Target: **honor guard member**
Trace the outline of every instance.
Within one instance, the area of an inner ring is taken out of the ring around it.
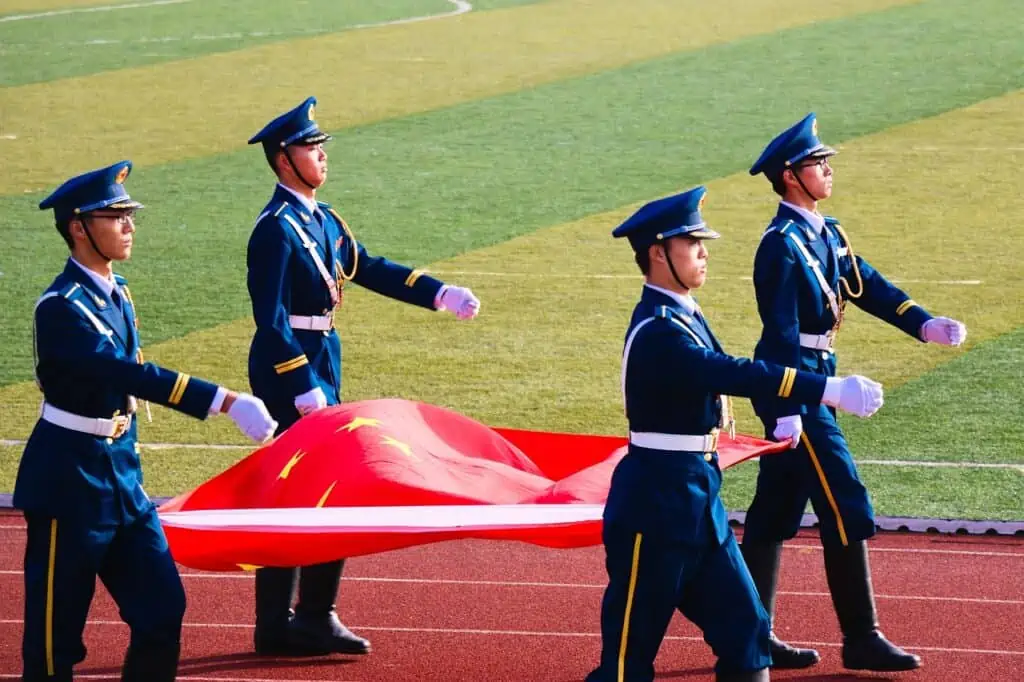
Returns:
[[[753,175],[764,173],[781,199],[778,211],[761,239],[754,262],[754,287],[763,328],[754,358],[784,364],[828,377],[836,372],[835,342],[848,301],[921,341],[958,346],[966,337],[965,325],[948,318],[935,318],[853,252],[850,241],[837,219],[819,214],[816,204],[832,195],[833,173],[828,159],[837,152],[819,140],[815,115],[811,114],[772,140],[749,171]],[[808,499],[819,519],[827,579],[843,637],[842,657],[845,668],[884,671],[907,670],[919,667],[920,659],[891,644],[879,630],[871,583],[866,540],[875,533],[875,522],[869,497],[832,409],[827,406],[801,406],[768,395],[753,402],[768,437],[792,440],[788,453],[761,459],[755,496],[746,517],[742,550],[768,613],[773,612],[782,543],[796,534]],[[789,646],[772,635],[772,653],[776,668],[802,668],[818,662],[818,652]]]
[[[645,682],[653,679],[655,656],[676,608],[700,628],[718,659],[715,669],[718,681],[743,682],[769,680],[769,622],[733,536],[719,492],[722,480],[716,449],[721,427],[731,425],[728,395],[786,398],[796,404],[818,405],[822,401],[867,417],[883,403],[881,386],[862,377],[830,378],[768,363],[735,358],[724,353],[691,293],[705,282],[708,253],[705,240],[718,238],[700,214],[706,188],[697,188],[647,204],[611,234],[628,238],[646,282],[626,333],[622,364],[622,388],[629,428],[629,451],[614,470],[604,516],[603,537],[609,581],[601,606],[602,650],[600,666],[587,677],[588,682]]]
[[[143,361],[135,308],[124,278],[112,273],[112,262],[130,258],[135,227],[133,215],[142,205],[130,198],[123,184],[132,167],[128,160],[69,179],[38,205],[42,210],[53,209],[57,229],[72,251],[66,266],[36,303],[34,315],[35,372],[43,397],[41,415],[28,440],[19,467],[13,501],[28,521],[24,568],[25,610],[23,641],[23,679],[27,682],[72,680],[72,668],[86,657],[82,636],[98,576],[112,596],[131,632],[121,680],[136,682],[163,682],[175,679],[186,596],[153,504],[144,491],[137,438],[136,396],[203,419],[212,414],[227,413],[250,438],[262,443],[277,427],[261,401],[250,395],[234,393],[201,379]]]
[[[328,166],[323,144],[332,137],[320,130],[315,120],[315,97],[275,119],[248,141],[262,144],[267,161],[279,180],[271,199],[257,219],[248,247],[248,285],[256,327],[249,354],[249,377],[254,394],[263,398],[282,432],[307,413],[341,401],[341,344],[334,326],[334,313],[341,303],[345,285],[350,281],[389,297],[429,309],[446,309],[462,320],[477,316],[479,302],[469,289],[447,285],[425,273],[368,253],[331,205],[316,200],[316,192],[326,180]],[[334,603],[340,582],[343,560],[301,568],[263,568],[256,571],[256,625],[253,643],[258,654],[369,654],[371,643],[349,631],[337,618]],[[294,612],[290,609],[298,573],[298,599]]]

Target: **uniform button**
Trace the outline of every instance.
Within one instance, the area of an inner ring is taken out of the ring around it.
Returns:
[[[106,442],[107,444],[111,444],[113,443],[113,439],[108,437],[107,439],[106,437]]]
[[[704,456],[704,461],[709,462],[711,462],[714,456],[710,453],[705,453]]]

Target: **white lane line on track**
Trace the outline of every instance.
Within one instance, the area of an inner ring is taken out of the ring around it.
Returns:
[[[11,15],[0,17],[0,23],[46,18],[56,16],[75,14],[116,11],[126,9],[143,9],[155,6],[179,4],[191,2],[193,0],[153,0],[149,2],[139,2],[100,6],[57,10],[27,14]]]
[[[324,678],[293,678],[287,679],[280,677],[203,677],[196,675],[189,675],[187,671],[182,672],[182,668],[189,666],[186,659],[178,670],[178,676],[173,678],[179,682],[186,682],[190,680],[194,682],[317,682]],[[75,673],[75,680],[120,680],[122,676],[113,674],[104,675],[96,673]],[[0,673],[0,680],[20,680],[23,676],[7,673]],[[354,682],[351,680],[339,680],[336,682]]]
[[[465,635],[578,638],[601,638],[601,632],[573,632],[455,628],[401,627],[350,625],[352,631],[432,634],[461,634]],[[1024,650],[1010,650],[904,645],[907,650],[967,654],[1015,656],[1024,656]],[[253,627],[251,623],[207,623],[185,622],[183,627],[193,629],[242,629],[249,630]],[[791,641],[790,643],[808,646],[839,648],[842,644],[834,642]],[[677,636],[671,635],[663,638],[668,641],[704,642],[703,638],[695,636]],[[128,627],[120,621],[108,620],[89,620],[88,625]],[[0,625],[22,625],[22,620],[6,619],[0,621]]]
[[[574,583],[527,581],[472,580],[448,579],[371,577],[345,576],[345,582],[350,583],[437,585],[564,589],[602,590],[606,587],[606,583]],[[994,605],[1024,606],[1024,600],[946,596],[883,594],[875,594],[878,599]],[[253,573],[207,573],[181,572],[182,578],[200,580],[231,580],[252,581]],[[829,592],[797,591],[789,591],[781,590],[780,594],[791,596],[812,597],[829,597]],[[0,570],[0,576],[22,576],[22,570]]]

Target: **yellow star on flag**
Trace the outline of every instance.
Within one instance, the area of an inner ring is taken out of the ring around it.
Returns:
[[[381,423],[379,419],[372,418],[356,417],[350,422],[340,427],[336,431],[336,433],[345,430],[352,432],[363,426],[379,427]]]
[[[382,444],[394,447],[404,454],[407,457],[417,460],[421,459],[414,454],[413,453],[411,447],[407,444],[390,437],[391,436],[384,436],[381,441]]]
[[[287,478],[294,467],[305,454],[301,449],[296,451],[296,452],[280,472],[278,479],[282,480]]]

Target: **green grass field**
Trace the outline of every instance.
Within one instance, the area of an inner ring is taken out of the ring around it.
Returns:
[[[711,280],[699,296],[720,339],[735,354],[749,354],[760,331],[749,278],[756,241],[775,208],[767,183],[744,172],[771,136],[813,110],[825,140],[838,147],[835,197],[822,209],[841,218],[858,251],[932,311],[966,321],[970,340],[961,350],[924,346],[862,313],[852,313],[839,340],[840,371],[865,373],[887,384],[886,406],[874,419],[843,421],[881,514],[1024,519],[1024,332],[1024,206],[1018,169],[1024,161],[1024,50],[1013,0],[832,0],[781,9],[775,1],[487,0],[456,16],[456,3],[440,0],[352,3],[194,2],[82,12],[101,3],[78,0],[0,0],[0,239],[0,441],[22,441],[33,425],[40,397],[31,381],[31,310],[36,298],[62,266],[67,251],[37,201],[68,175],[128,157],[136,162],[129,191],[145,202],[133,260],[117,268],[132,282],[148,359],[244,389],[251,324],[245,286],[245,240],[274,182],[259,152],[244,142],[271,117],[315,93],[320,124],[331,130],[331,178],[319,196],[335,205],[369,249],[472,287],[484,302],[480,318],[465,324],[359,291],[348,296],[339,323],[345,344],[345,398],[400,396],[448,406],[492,425],[617,434],[624,429],[618,384],[622,336],[641,284],[626,246],[609,238],[610,230],[642,202],[703,182],[710,187],[705,215],[726,237],[712,245]],[[247,451],[182,447],[147,451],[147,488],[156,495],[181,492],[228,466]],[[225,419],[197,422],[155,407],[153,424],[143,424],[143,442],[189,445],[244,443]],[[746,507],[757,465],[730,471],[725,493],[730,508]],[[0,490],[12,490],[21,447],[0,444]],[[759,435],[762,427],[743,404],[740,430]]]

